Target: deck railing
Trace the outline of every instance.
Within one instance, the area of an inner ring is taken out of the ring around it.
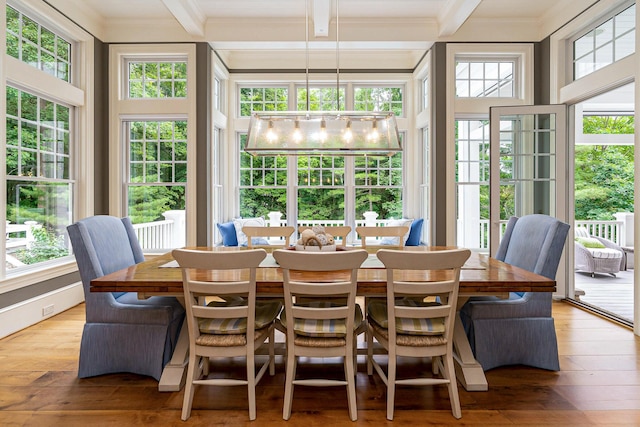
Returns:
[[[134,228],[141,244],[144,249],[165,249],[184,245],[179,236],[185,236],[183,221],[168,219],[167,220],[138,224],[134,224]],[[620,244],[625,226],[623,221],[575,220],[575,227],[584,227],[588,230],[589,234],[607,239]],[[345,225],[345,220],[311,220],[301,219],[296,222],[298,226],[312,226],[316,225],[329,226],[340,226]],[[479,228],[481,247],[476,249],[488,249],[487,245],[489,233],[489,220],[481,220]],[[370,215],[368,219],[355,220],[355,226],[384,226],[390,221],[385,219],[377,219]],[[278,212],[272,213],[266,221],[268,226],[283,226],[288,225],[288,221],[282,218],[282,214]],[[507,221],[501,221],[500,236],[504,233]]]

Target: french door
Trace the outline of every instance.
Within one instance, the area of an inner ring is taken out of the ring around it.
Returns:
[[[491,107],[490,113],[490,252],[493,257],[496,253],[506,223],[511,216],[521,216],[529,214],[546,214],[568,222],[568,181],[569,177],[567,165],[567,107],[563,105],[538,105],[536,106],[517,106]]]

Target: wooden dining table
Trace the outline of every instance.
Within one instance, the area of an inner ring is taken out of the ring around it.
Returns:
[[[554,292],[556,288],[555,281],[500,261],[481,253],[473,252],[461,270],[458,307],[461,307],[472,296],[495,296],[507,298],[510,292]],[[183,298],[182,275],[170,252],[162,255],[151,257],[146,261],[101,277],[91,281],[91,292],[137,292],[140,299],[158,295],[172,295]],[[454,354],[457,378],[464,388],[469,391],[488,391],[488,384],[482,367],[475,359],[459,316],[457,316],[454,333]],[[165,367],[159,383],[159,391],[178,391],[184,385],[188,352],[188,332],[185,321],[172,358]],[[381,262],[372,253],[358,271],[358,295],[368,297],[386,297],[386,272]],[[275,263],[274,258],[269,255],[257,270],[256,288],[259,296],[281,296],[283,292],[282,270]],[[408,251],[430,251],[455,248],[454,247],[412,246],[398,249]],[[240,250],[236,247],[193,247],[192,249],[219,251],[229,251]]]

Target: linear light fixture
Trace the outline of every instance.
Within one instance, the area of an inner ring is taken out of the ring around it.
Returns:
[[[390,112],[346,111],[273,111],[252,113],[245,152],[255,155],[333,155],[337,156],[356,155],[383,155],[390,156],[402,150],[395,115]],[[339,0],[336,0],[336,106],[339,110],[339,96],[340,92],[339,75]],[[307,110],[309,110],[309,45],[308,41],[309,27],[308,0],[305,0],[306,35],[306,86]]]

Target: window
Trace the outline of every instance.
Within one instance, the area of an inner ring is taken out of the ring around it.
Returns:
[[[240,153],[239,182],[240,189],[239,210],[242,217],[267,216],[271,212],[294,215],[294,220],[307,224],[311,221],[320,221],[325,224],[346,224],[355,225],[355,220],[363,221],[363,212],[376,210],[380,220],[403,217],[402,193],[403,189],[403,153],[397,153],[393,157],[375,156],[333,156],[315,155],[285,156],[252,156],[244,152],[246,137],[244,133],[239,136]],[[294,104],[300,111],[335,111],[339,104],[341,110],[346,110],[348,95],[348,85],[339,88],[339,94],[336,87],[315,85],[309,88],[309,102],[307,108],[307,87],[300,85],[294,88],[296,93],[295,101],[287,98],[288,89],[275,87],[239,87],[240,116],[251,116],[251,107],[279,109],[285,110],[284,106]],[[392,111],[402,116],[404,107],[403,86],[392,87],[380,86],[359,86],[352,89],[355,102],[360,111]]]
[[[430,82],[428,76],[426,76],[422,81],[422,110],[425,111],[429,109],[430,103],[430,87],[429,89]]]
[[[240,89],[240,116],[250,116],[253,111],[284,111],[288,110],[288,89],[275,87],[245,87]]]
[[[169,211],[180,210],[186,210],[185,193],[187,177],[187,132],[186,121],[136,121],[128,123],[129,133],[128,215],[134,224],[147,223],[166,220],[164,214]]]
[[[7,54],[66,82],[70,82],[71,56],[71,45],[68,41],[12,7],[6,6],[6,20]]]
[[[247,135],[243,133],[240,137],[241,154],[240,165],[240,217],[266,217],[271,211],[286,213],[287,203],[287,158],[280,156],[252,156],[244,151]]]
[[[6,124],[7,141],[6,146],[6,171],[7,209],[6,214],[8,239],[7,244],[7,265],[9,269],[66,256],[69,252],[64,242],[64,232],[72,217],[71,206],[73,183],[70,179],[70,108],[52,101],[12,87],[7,87],[6,95],[7,101]]]
[[[469,61],[459,60],[456,64],[456,68],[455,72],[456,78],[456,97],[505,97],[509,98],[514,97],[514,69],[515,65],[513,61]]]
[[[489,125],[488,121],[472,120],[457,120],[456,125],[456,169],[457,225],[457,245],[470,248],[487,250],[489,241],[489,190],[490,160],[489,151],[490,143]]]
[[[573,71],[574,79],[578,79],[634,53],[635,49],[635,4],[634,4],[580,37],[573,42]]]
[[[3,155],[0,159],[5,204],[3,225],[6,235],[5,246],[0,256],[3,266],[0,272],[0,290],[13,290],[73,271],[66,229],[76,215],[85,216],[92,214],[91,207],[86,201],[90,195],[78,192],[92,187],[93,177],[93,95],[82,85],[93,80],[93,38],[46,5],[35,2],[8,2],[5,8],[6,18],[3,22],[7,44],[0,72],[5,83],[5,92],[3,96],[4,134]],[[72,75],[72,60],[78,63],[82,61],[88,63]],[[75,167],[76,163],[85,166],[80,170]],[[80,178],[85,185],[76,185]]]
[[[247,135],[243,133],[240,137],[240,216],[245,217],[266,217],[269,212],[280,212],[284,214],[287,212],[287,158],[280,156],[262,156],[254,157],[244,151]],[[240,116],[249,116],[255,111],[284,111],[288,109],[288,88],[274,87],[242,87],[240,91]]]
[[[401,87],[356,87],[354,90],[354,111],[388,111],[393,112],[396,116],[400,117],[404,116],[403,109],[403,91]]]
[[[195,199],[194,172],[195,160],[195,46],[191,44],[167,45],[160,44],[146,45],[110,45],[110,103],[114,112],[110,117],[110,160],[110,214],[120,216],[129,216],[142,247],[146,252],[163,251],[177,247],[196,244],[195,222],[196,203],[186,201]]]
[[[128,65],[128,96],[131,98],[182,98],[186,97],[186,62],[182,61],[178,62],[147,62],[131,61]]]

